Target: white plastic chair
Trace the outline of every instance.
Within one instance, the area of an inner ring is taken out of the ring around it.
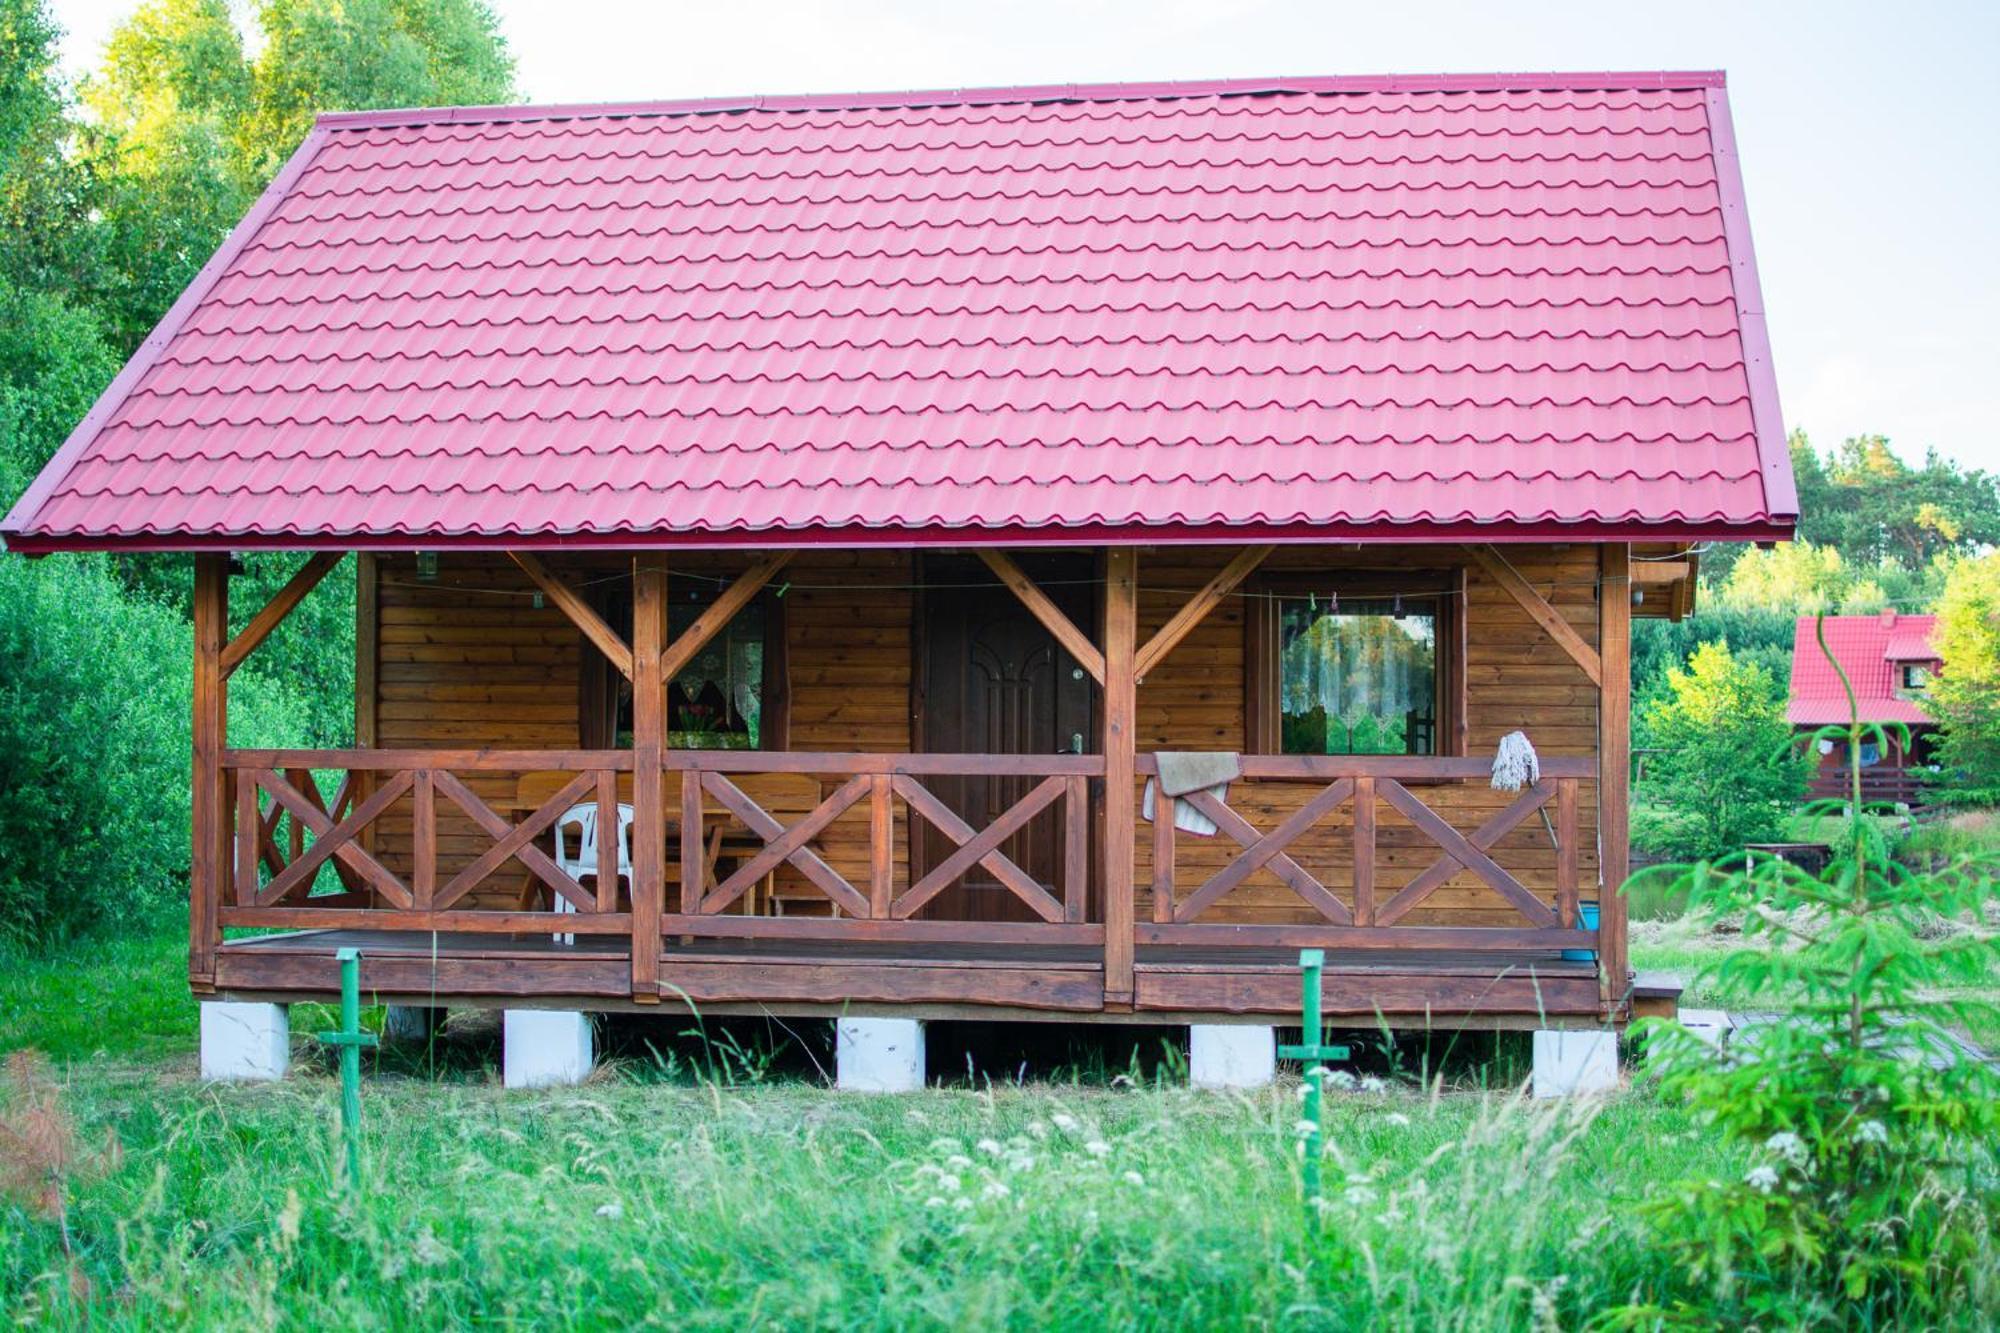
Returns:
[[[558,818],[553,828],[554,859],[559,869],[576,880],[599,874],[598,806],[594,803],[574,805]],[[616,874],[629,884],[632,872],[631,831],[634,820],[633,806],[621,803],[618,808],[618,827],[616,839]],[[560,894],[552,894],[556,913],[575,913],[575,905]],[[576,853],[571,854],[568,850],[567,830],[575,830]],[[574,944],[574,933],[560,933],[554,937],[559,943]]]

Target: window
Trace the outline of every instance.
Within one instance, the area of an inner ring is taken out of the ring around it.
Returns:
[[[1433,755],[1461,753],[1462,646],[1459,642],[1458,576],[1427,572],[1405,577],[1352,578],[1315,586],[1294,578],[1269,580],[1252,600],[1250,655],[1252,743],[1262,753],[1321,755]]]
[[[782,604],[767,594],[751,601],[667,684],[666,697],[667,746],[674,749],[781,749],[785,747]],[[585,747],[627,748],[633,743],[632,683],[586,644],[581,736]],[[677,579],[668,586],[668,643],[684,635],[712,601],[716,588],[705,582],[690,589]],[[599,598],[599,609],[609,623],[628,634],[631,623],[630,584],[617,584]]]
[[[1920,663],[1902,663],[1900,667],[1901,688],[1910,691],[1921,691],[1927,687],[1930,672]]]

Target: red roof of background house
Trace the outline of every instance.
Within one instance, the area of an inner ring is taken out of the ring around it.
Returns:
[[[1936,617],[1887,612],[1876,615],[1827,616],[1825,622],[1827,644],[1847,673],[1855,691],[1862,721],[1929,725],[1932,720],[1917,703],[1897,695],[1900,663],[1917,662],[1934,668],[1939,659],[1929,642]],[[1794,726],[1816,726],[1847,722],[1850,710],[1840,680],[1818,645],[1814,617],[1804,616],[1797,619],[1787,716]]]
[[[1326,79],[764,99],[610,107],[449,109],[328,115],[2,525],[13,548],[749,542],[775,530],[834,541],[1212,538],[1784,536],[1796,511],[1722,75],[1698,73]]]

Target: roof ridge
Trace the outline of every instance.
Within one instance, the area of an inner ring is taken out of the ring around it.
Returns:
[[[1531,91],[1718,89],[1726,85],[1725,73],[1719,70],[1631,71],[1305,76],[1153,82],[1077,83],[954,89],[744,96],[593,103],[529,104],[390,109],[321,113],[315,125],[332,130],[435,124],[713,114],[761,111],[851,110],[946,105],[993,105],[1026,102],[1160,100],[1207,96],[1445,92],[1460,93]]]

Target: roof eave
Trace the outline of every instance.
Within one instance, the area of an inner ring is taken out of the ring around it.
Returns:
[[[1800,509],[1779,396],[1749,220],[1741,164],[1726,90],[1719,82],[1705,92],[1718,188],[1722,205],[1726,246],[1731,269],[1767,512],[1774,521],[1794,525]]]
[[[581,550],[678,549],[734,549],[764,547],[858,548],[975,545],[1050,547],[1111,544],[1216,545],[1233,543],[1410,545],[1472,542],[1511,544],[1742,541],[1786,540],[1791,536],[1790,524],[1698,522],[1654,524],[1543,521],[1502,524],[1411,522],[1260,524],[1096,524],[1065,526],[800,527],[689,531],[595,531],[511,533],[302,533],[234,532],[131,534],[4,533],[8,549],[28,556],[84,551],[175,552],[267,550],[476,551],[552,548]]]

